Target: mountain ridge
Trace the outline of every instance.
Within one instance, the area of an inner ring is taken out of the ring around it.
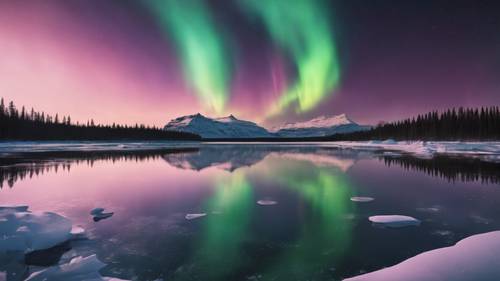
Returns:
[[[185,132],[197,134],[206,139],[226,139],[265,138],[292,138],[315,137],[321,137],[340,133],[353,132],[371,128],[368,126],[361,126],[349,119],[346,114],[330,116],[320,116],[307,121],[291,123],[287,123],[281,126],[275,127],[269,130],[253,122],[239,119],[232,114],[226,117],[212,118],[207,117],[199,113],[195,114],[183,116],[171,120],[164,128],[164,130]]]

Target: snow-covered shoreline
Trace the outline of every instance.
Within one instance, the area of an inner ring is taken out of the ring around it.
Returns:
[[[500,253],[500,231],[495,231],[471,236],[460,241],[453,246],[437,249],[422,253],[396,265],[372,272],[346,279],[343,281],[398,281],[402,280],[409,281],[433,281],[452,280],[456,281],[481,280],[500,280],[500,260],[497,258]]]
[[[107,151],[139,151],[161,149],[190,148],[193,147],[229,145],[266,146],[272,147],[279,146],[291,146],[295,147],[316,145],[322,147],[368,151],[384,152],[391,153],[402,153],[424,158],[430,158],[436,155],[479,157],[484,160],[489,161],[500,161],[500,142],[474,142],[428,141],[402,141],[387,140],[383,141],[346,141],[324,142],[241,142],[182,142],[176,141],[130,142],[126,141],[122,142],[118,141],[106,142],[67,141],[57,142],[0,142],[0,154],[30,153],[49,152],[84,152]]]
[[[332,142],[331,146],[343,149],[372,150],[378,150],[407,153],[419,157],[429,158],[438,155],[467,156],[480,156],[486,160],[500,161],[500,142],[461,142],[411,141],[401,141],[387,140],[385,141],[370,141],[356,142],[348,141]]]

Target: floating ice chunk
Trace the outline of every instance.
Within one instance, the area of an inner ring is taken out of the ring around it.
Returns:
[[[257,204],[264,206],[269,206],[278,204],[278,202],[276,201],[270,200],[264,199],[266,200],[261,200],[257,201]]]
[[[438,207],[428,207],[426,208],[417,208],[416,210],[420,212],[431,213],[436,213],[440,211],[441,209]]]
[[[191,220],[199,218],[206,216],[206,213],[194,213],[192,214],[188,214],[184,217],[186,218],[184,219]]]
[[[395,228],[409,226],[416,226],[420,225],[420,220],[416,219],[412,217],[399,215],[381,215],[377,216],[370,216],[369,219],[373,224],[373,225],[378,226]]]
[[[104,213],[105,208],[95,208],[91,210],[90,213],[93,217],[93,220],[96,222],[110,217],[114,215],[114,212],[112,212]]]
[[[109,218],[114,215],[114,212],[111,212],[107,213],[102,213],[94,216],[93,219],[96,223],[97,222],[101,220]]]
[[[393,266],[369,273],[346,279],[343,281],[398,281],[402,280],[407,281],[434,281],[451,280],[456,281],[485,280],[500,280],[500,261],[498,257],[500,254],[500,230],[488,233],[476,235],[463,239],[453,246],[425,252]]]
[[[50,267],[34,273],[29,276],[25,281],[42,281],[47,280],[56,281],[75,280],[110,281],[117,281],[122,279],[106,277],[101,276],[98,271],[106,265],[98,260],[95,254],[84,258],[80,256],[73,258],[69,263]]]
[[[370,202],[374,200],[374,198],[370,197],[351,197],[350,200],[354,202]]]
[[[104,212],[104,208],[95,208],[90,211],[90,215],[95,216],[96,216],[103,213]]]
[[[85,239],[86,237],[85,229],[79,226],[73,226],[70,233],[72,239]]]
[[[71,221],[64,217],[54,213],[48,212],[40,212],[18,211],[28,209],[27,208],[2,208],[0,211],[0,252],[11,251],[18,251],[28,253],[33,251],[47,249],[63,243],[71,238],[70,232],[72,227]]]

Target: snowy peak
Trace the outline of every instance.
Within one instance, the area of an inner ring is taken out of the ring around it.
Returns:
[[[163,128],[166,130],[186,132],[197,134],[204,138],[256,138],[270,137],[274,136],[264,128],[252,122],[238,119],[232,115],[226,117],[216,118],[209,118],[198,113],[198,114],[183,116],[172,120]]]
[[[357,124],[348,118],[346,114],[340,114],[342,115],[328,116],[320,116],[310,120],[302,122],[288,123],[282,126],[275,128],[275,131],[278,131],[282,129],[287,129],[310,128],[324,128],[337,126],[351,124]]]
[[[272,129],[279,137],[316,137],[327,136],[342,133],[347,133],[369,129],[369,126],[361,126],[349,119],[345,113],[340,115],[332,116],[321,116],[304,122],[288,123],[282,126]]]

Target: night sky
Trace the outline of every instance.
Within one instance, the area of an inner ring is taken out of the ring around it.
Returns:
[[[19,104],[56,114],[71,115],[73,120],[85,121],[91,118],[102,123],[141,123],[161,125],[178,116],[199,112],[212,116],[233,114],[238,117],[272,125],[285,121],[302,120],[318,116],[346,113],[356,122],[375,125],[379,121],[390,121],[429,111],[461,106],[481,106],[500,105],[500,1],[461,0],[348,0],[342,1],[300,0],[151,0],[135,1],[113,0],[0,0],[0,96]]]

